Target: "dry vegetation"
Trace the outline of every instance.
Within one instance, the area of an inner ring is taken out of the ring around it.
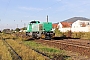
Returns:
[[[4,45],[2,40],[0,40],[0,60],[12,60],[11,56],[6,46]]]
[[[1,46],[0,51],[0,60],[12,60],[12,58],[6,46],[1,42],[2,40],[6,40],[13,48],[18,54],[22,59],[23,60],[48,60],[48,58],[42,55],[27,47],[20,43],[20,41],[21,41],[23,36],[19,36],[16,34],[5,34],[1,33],[0,36],[0,40],[1,38],[0,44],[0,48]],[[5,48],[5,52],[4,50]],[[20,35],[21,35],[21,34],[20,33]],[[18,41],[18,42],[17,43],[17,41]],[[2,51],[3,51],[3,52],[2,53]]]
[[[8,39],[10,40],[7,39],[7,41],[13,48],[22,58],[24,60],[43,60],[47,59],[43,56],[28,48],[22,44],[21,43],[17,43],[17,42],[11,39],[12,40]]]
[[[46,54],[49,56],[54,57],[54,55],[60,55],[65,52],[62,50],[57,49],[52,47],[46,46],[39,43],[33,42],[35,41],[24,41],[24,44],[28,46],[33,49],[37,50]]]
[[[6,41],[8,41],[10,45],[13,47],[14,50],[22,57],[23,60],[45,60],[46,58],[43,56],[30,49],[29,49],[26,46],[22,44],[22,42],[23,40],[27,40],[27,38],[24,33],[14,33],[14,34],[0,34],[0,39],[6,39]],[[77,32],[72,33],[72,36],[73,38],[86,38],[88,36],[88,40],[90,37],[89,37],[90,35],[89,35],[90,33],[81,33],[81,32],[78,32],[78,33]],[[46,49],[46,47],[45,48],[44,47],[41,48],[36,46],[37,47],[36,49],[39,48],[38,50],[41,50],[42,51],[42,50],[44,51],[45,50],[46,51],[50,49]],[[63,35],[63,33],[57,34],[61,36]],[[3,53],[0,53],[0,56],[2,56]],[[66,60],[72,60],[71,58]],[[10,55],[5,57],[10,57]],[[5,49],[8,52],[8,50],[7,49]],[[30,43],[27,41],[27,43]],[[0,42],[0,44],[3,44]],[[1,49],[0,49],[0,52],[1,52]],[[0,45],[1,47],[2,45]],[[42,48],[44,48],[44,50]],[[7,53],[10,54],[10,53]],[[10,60],[11,58],[10,59],[8,58]],[[13,39],[15,39],[13,40]],[[34,46],[35,44],[33,46]],[[57,32],[58,33],[58,32]],[[15,41],[14,41],[15,40]],[[4,49],[4,48],[3,48]],[[46,52],[47,53],[47,52]],[[51,53],[50,53],[51,54]],[[5,54],[6,55],[6,54]],[[1,57],[0,58],[1,58]],[[6,60],[7,60],[7,59]]]
[[[75,38],[84,39],[88,39],[89,41],[90,37],[90,32],[74,32],[70,31],[64,32],[60,32],[60,31],[56,29],[54,32],[55,32],[55,37],[60,37],[69,38],[67,37]]]

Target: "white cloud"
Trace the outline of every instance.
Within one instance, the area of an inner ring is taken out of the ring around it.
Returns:
[[[20,9],[27,10],[35,11],[39,11],[44,10],[42,8],[38,8],[30,7],[19,7]]]
[[[61,0],[55,0],[58,1],[63,1]]]
[[[90,6],[89,2],[90,3],[89,1],[78,1],[80,2],[74,1],[75,2],[71,1],[64,1],[62,2],[63,4],[56,9],[57,12],[60,11],[58,12],[63,11],[67,11],[72,12],[83,13],[87,11],[88,10],[90,9],[86,7]],[[76,2],[77,2],[77,3],[76,4]]]

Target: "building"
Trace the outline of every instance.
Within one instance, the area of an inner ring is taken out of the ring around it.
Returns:
[[[58,26],[60,31],[62,32],[66,32],[71,30],[73,32],[90,32],[90,20],[88,19],[84,19],[86,18],[82,19],[84,18],[80,19],[81,17],[80,18],[76,17],[69,19],[65,21],[59,23]],[[74,20],[72,19],[77,18],[79,19]],[[70,20],[71,20],[71,21],[70,22]]]
[[[56,28],[58,28],[58,24],[60,23],[53,23],[52,26],[54,31]]]

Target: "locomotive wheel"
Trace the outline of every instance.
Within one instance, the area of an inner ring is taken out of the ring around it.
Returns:
[[[33,38],[37,39],[35,38],[37,38],[37,34],[35,33],[32,34]]]

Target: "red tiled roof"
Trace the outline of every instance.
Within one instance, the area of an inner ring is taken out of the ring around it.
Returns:
[[[58,24],[53,24],[53,26],[52,24],[53,28],[57,28]]]
[[[61,22],[62,26],[62,28],[69,27],[71,27],[72,22]]]

